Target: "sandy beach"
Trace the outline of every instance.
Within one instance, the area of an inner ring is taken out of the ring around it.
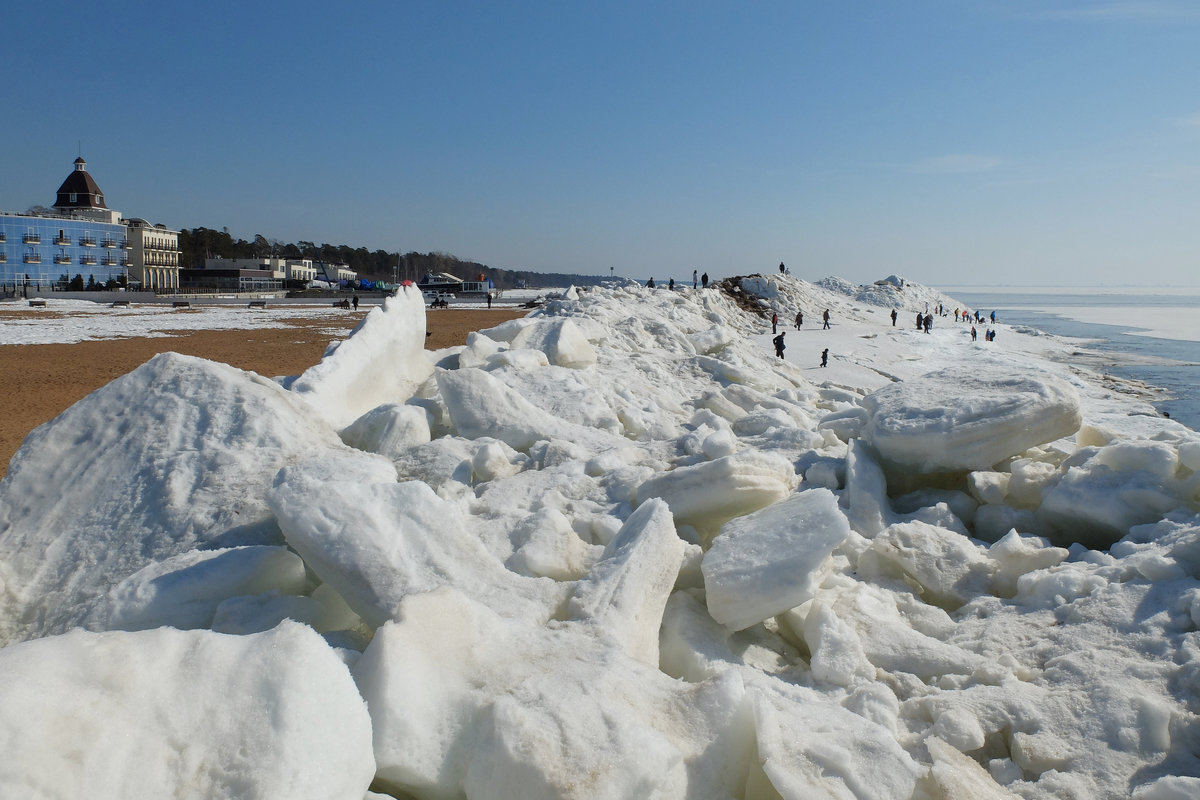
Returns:
[[[168,337],[114,339],[61,344],[0,345],[0,384],[6,388],[0,396],[0,477],[6,474],[9,461],[30,430],[54,417],[91,392],[138,367],[156,354],[171,351],[218,361],[267,376],[295,375],[319,361],[329,342],[347,334],[367,312],[366,308],[337,319],[323,318],[288,320],[288,327],[268,329],[180,331]],[[428,350],[464,344],[468,333],[528,314],[526,310],[501,309],[457,310],[427,313]],[[0,312],[0,326],[6,317],[17,312]]]

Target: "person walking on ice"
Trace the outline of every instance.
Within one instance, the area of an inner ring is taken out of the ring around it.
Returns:
[[[784,356],[785,345],[784,340],[785,332],[783,332],[774,337],[772,341],[775,347],[776,356],[782,359]]]
[[[777,313],[773,312],[771,321],[772,325],[772,333],[773,335],[777,333],[778,315]]]
[[[830,314],[829,309],[825,309],[823,315],[823,329],[830,329]]]
[[[795,322],[797,330],[801,328],[803,324],[803,313],[801,309],[797,314]]]
[[[826,347],[821,354],[821,358],[820,367],[827,367],[828,355],[829,351]]]
[[[897,310],[894,307],[891,312],[891,316],[892,326],[895,327],[897,322],[898,314]]]

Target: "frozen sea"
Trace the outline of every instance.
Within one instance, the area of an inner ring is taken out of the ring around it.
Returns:
[[[1088,340],[1086,348],[1100,352],[1102,361],[1089,364],[1121,377],[1131,378],[1166,391],[1154,404],[1159,410],[1195,429],[1200,428],[1200,398],[1195,390],[1200,383],[1200,288],[1113,289],[1109,288],[946,287],[947,294],[986,314],[995,309],[998,321],[1010,325],[1034,327],[1051,334]]]

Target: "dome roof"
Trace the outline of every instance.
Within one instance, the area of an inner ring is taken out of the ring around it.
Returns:
[[[107,208],[105,204],[103,194],[95,181],[86,170],[86,161],[80,156],[74,163],[75,169],[67,177],[57,191],[57,198],[53,208],[60,209],[93,208]]]

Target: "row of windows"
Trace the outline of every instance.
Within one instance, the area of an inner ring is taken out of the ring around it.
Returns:
[[[79,237],[77,244],[84,247],[96,247],[129,249],[130,245],[126,239],[116,239],[106,236],[102,239],[98,239],[94,234],[86,233]],[[57,235],[52,238],[53,244],[61,246],[67,246],[73,243],[71,236],[67,235],[65,230],[60,229]],[[22,235],[22,243],[31,245],[42,244],[42,238],[39,232],[28,232]],[[6,237],[0,233],[0,242],[6,241]]]
[[[119,259],[107,255],[101,258],[87,254],[78,256],[78,264],[88,266],[94,266],[98,265],[126,267],[131,266],[128,257],[123,256]],[[22,254],[22,262],[26,264],[43,264],[43,258],[41,254],[35,251],[30,251]],[[71,256],[64,253],[54,254],[51,260],[57,265],[71,264],[75,261]],[[0,250],[0,263],[7,263],[7,254]]]

